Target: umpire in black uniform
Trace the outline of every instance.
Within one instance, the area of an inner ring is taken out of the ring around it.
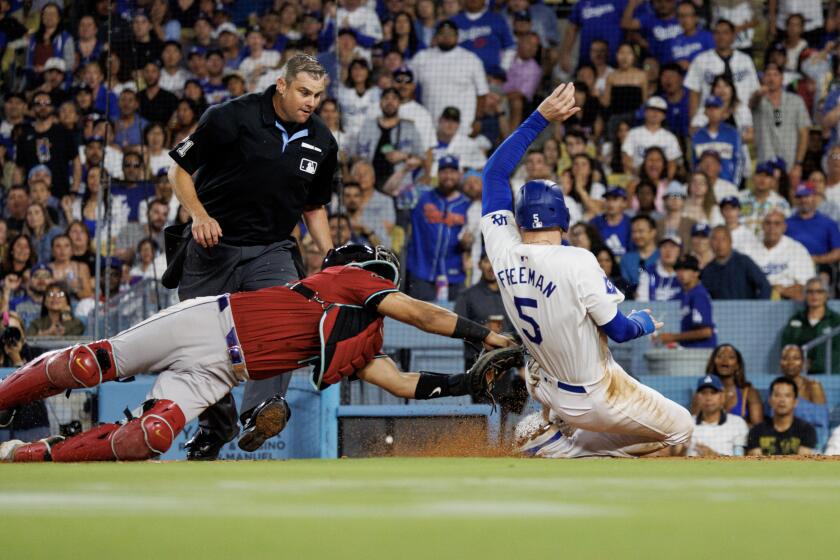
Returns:
[[[210,108],[201,118],[196,130],[169,153],[176,163],[168,172],[177,197],[191,215],[191,238],[182,253],[183,265],[178,292],[181,300],[279,285],[300,278],[292,255],[298,251],[292,232],[301,217],[322,254],[333,248],[325,206],[330,200],[337,163],[337,143],[324,122],[314,114],[325,92],[326,71],[313,57],[298,54],[287,61],[275,84],[262,93],[249,94]],[[283,428],[289,412],[284,401],[277,399],[261,420],[262,406],[252,415],[256,406],[275,395],[285,395],[291,375],[246,383],[242,419],[247,428],[239,446],[252,451]],[[200,430],[187,445],[189,459],[216,459],[222,446],[238,434],[236,408],[231,394],[199,417]],[[284,417],[278,419],[281,404]]]

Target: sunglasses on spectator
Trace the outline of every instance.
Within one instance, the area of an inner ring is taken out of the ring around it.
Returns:
[[[395,78],[394,77],[394,82],[402,84],[407,83],[411,83],[412,81],[413,80],[409,77],[404,75],[402,75]]]

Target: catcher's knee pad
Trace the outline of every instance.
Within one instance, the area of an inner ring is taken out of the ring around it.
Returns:
[[[132,419],[117,430],[110,439],[111,449],[116,460],[145,460],[164,453],[168,450],[177,435],[183,430],[185,423],[185,417],[179,406],[170,400],[161,399],[147,402],[144,406],[144,411],[140,417]]]
[[[87,388],[94,387],[105,381],[116,379],[116,368],[111,344],[106,339],[88,344],[80,344],[58,352],[48,357],[46,361],[46,373],[53,385],[61,389]]]

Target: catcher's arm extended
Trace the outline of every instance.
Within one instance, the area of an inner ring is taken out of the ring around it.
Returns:
[[[378,305],[377,310],[380,314],[411,325],[430,333],[461,339],[476,343],[483,343],[493,348],[500,348],[509,346],[514,343],[511,339],[492,332],[487,328],[436,305],[415,299],[401,292],[394,292],[386,295]]]

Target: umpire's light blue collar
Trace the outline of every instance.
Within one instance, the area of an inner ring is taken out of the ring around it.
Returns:
[[[312,120],[311,116],[302,126],[302,128],[290,136],[283,125],[279,121],[274,108],[273,101],[273,97],[276,91],[276,85],[271,85],[263,94],[261,106],[261,111],[263,123],[268,126],[275,126],[281,133],[283,141],[283,147],[282,151],[284,152],[288,144],[297,139],[309,136],[309,130]]]

